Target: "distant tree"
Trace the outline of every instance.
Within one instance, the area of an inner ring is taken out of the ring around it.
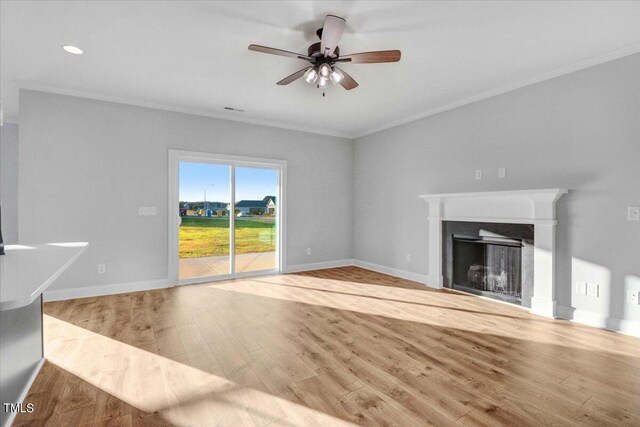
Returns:
[[[184,208],[185,203],[184,201],[180,201],[179,204],[179,208],[182,209]]]
[[[275,196],[272,196],[268,195],[263,198],[263,202],[266,204],[268,203],[269,199],[274,199],[275,201]]]

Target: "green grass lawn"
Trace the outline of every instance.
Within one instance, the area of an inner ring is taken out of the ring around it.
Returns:
[[[220,218],[183,217],[179,232],[179,258],[195,258],[222,255],[229,255],[229,218]],[[236,254],[259,252],[268,252],[276,250],[276,228],[273,219],[255,217],[250,219],[236,219],[235,242]]]

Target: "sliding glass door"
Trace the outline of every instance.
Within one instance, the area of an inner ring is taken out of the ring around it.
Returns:
[[[277,219],[277,198],[278,180],[277,171],[273,169],[238,167],[235,170],[235,190],[236,210],[234,240],[235,264],[235,272],[242,272],[266,270],[272,270],[276,268]]]
[[[170,235],[175,251],[172,258],[177,260],[175,275],[180,283],[193,283],[280,271],[281,262],[281,210],[283,162],[249,161],[239,158],[219,157],[204,154],[200,156],[190,153],[170,151],[170,171],[176,187],[170,202],[170,213],[178,218]]]
[[[231,166],[206,163],[180,162],[179,169],[179,205],[181,221],[179,227],[179,279],[192,279],[231,274],[230,249],[230,221],[228,213],[228,207],[231,202]]]

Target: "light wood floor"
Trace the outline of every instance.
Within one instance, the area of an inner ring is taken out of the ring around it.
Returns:
[[[296,274],[266,277],[45,304],[45,364],[25,401],[35,403],[35,413],[18,415],[15,425],[229,425],[335,426],[354,424],[408,426],[431,425],[543,425],[640,425],[640,340],[559,320],[553,321],[534,316],[520,309],[458,293],[428,290],[421,285],[352,267]]]

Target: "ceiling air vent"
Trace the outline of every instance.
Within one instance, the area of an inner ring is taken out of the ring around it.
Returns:
[[[230,111],[241,112],[245,112],[245,110],[237,108],[229,107],[225,106],[224,109]]]

